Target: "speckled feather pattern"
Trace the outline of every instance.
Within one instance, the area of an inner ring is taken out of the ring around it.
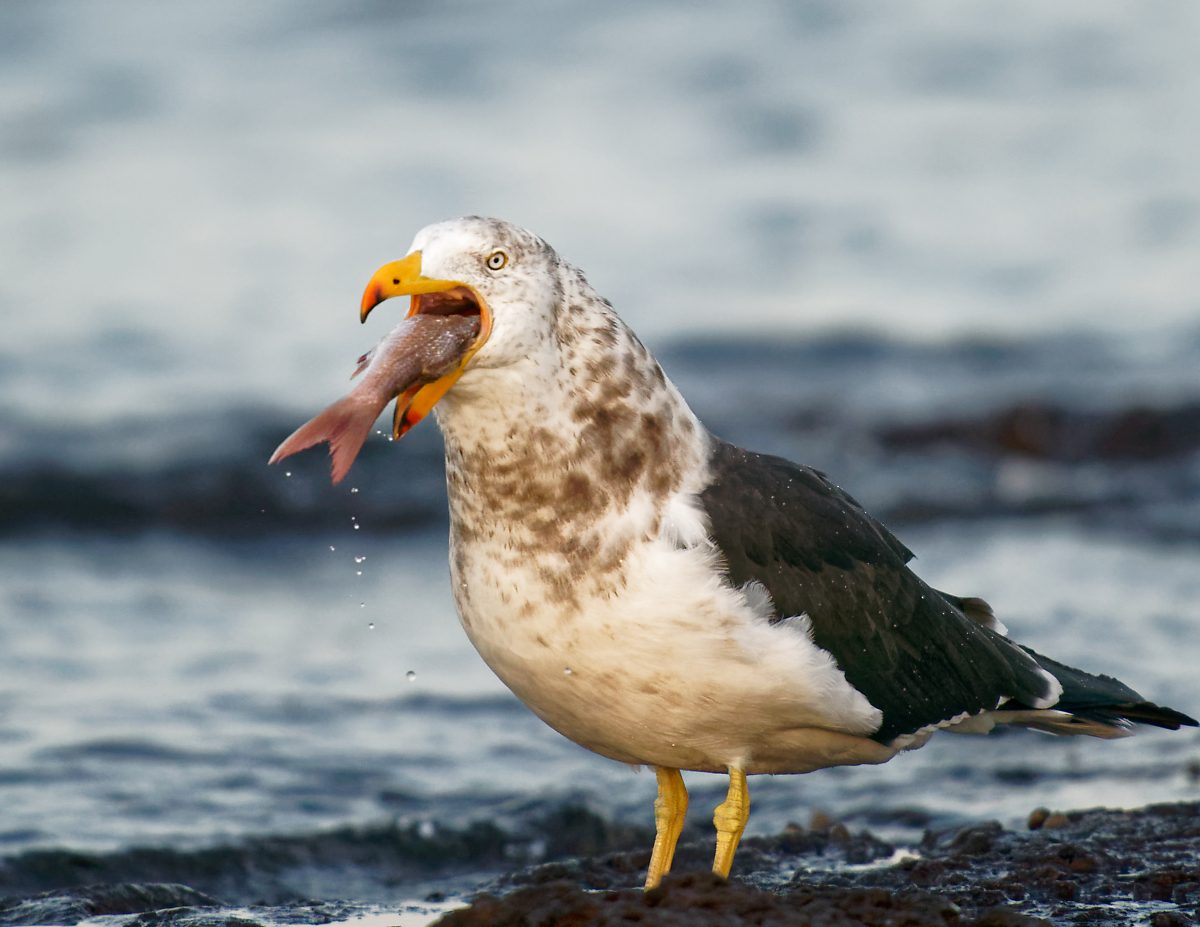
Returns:
[[[469,284],[487,300],[492,332],[435,411],[445,437],[453,592],[463,626],[480,654],[504,683],[549,725],[589,749],[623,762],[707,771],[803,772],[834,765],[881,762],[925,742],[935,730],[983,731],[1001,721],[1108,737],[1132,690],[1047,660],[1006,640],[985,603],[933,591],[908,570],[909,550],[819,472],[727,446],[706,432],[650,353],[578,271],[533,234],[496,220],[473,217],[427,227],[414,241],[425,275]],[[1194,722],[1177,713],[1139,702],[1129,717],[1167,726]],[[1085,719],[1050,709],[1061,697],[1089,713]]]
[[[656,361],[580,273],[538,240],[487,226],[477,235],[505,243],[513,269],[501,294],[492,289],[493,334],[463,378],[435,410],[445,437],[454,595],[464,627],[480,653],[502,680],[550,725],[588,748],[621,761],[721,771],[734,764],[761,771],[801,771],[838,762],[879,762],[895,752],[860,736],[878,726],[880,713],[849,685],[829,655],[818,650],[803,627],[771,628],[757,599],[724,581],[698,496],[705,484],[712,441]],[[442,233],[437,228],[413,244],[436,261]],[[462,280],[469,268],[435,265],[437,274]]]

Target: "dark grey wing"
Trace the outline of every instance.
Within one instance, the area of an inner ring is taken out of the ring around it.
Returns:
[[[732,585],[760,582],[772,596],[776,621],[803,613],[810,616],[815,644],[832,654],[848,681],[884,714],[882,725],[871,737],[882,743],[961,715],[995,708],[1000,700],[1010,697],[1028,705],[1042,705],[1052,694],[1050,678],[1025,651],[987,628],[907,569],[911,552],[849,496],[818,471],[715,441],[711,462],[712,482],[700,495]]]

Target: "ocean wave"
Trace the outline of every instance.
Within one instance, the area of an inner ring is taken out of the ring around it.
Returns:
[[[704,340],[678,344],[664,352],[665,366],[714,431],[745,445],[791,457],[827,470],[880,516],[896,524],[943,519],[1076,515],[1169,538],[1200,536],[1195,501],[1200,492],[1200,402],[1182,374],[1184,357],[1117,362],[1112,343],[1069,337],[1028,342],[965,341],[941,345],[911,344],[871,335],[841,334],[803,341]],[[107,422],[53,425],[13,416],[4,438],[5,462],[0,465],[0,534],[168,530],[199,535],[263,535],[321,530],[342,525],[355,515],[357,487],[374,487],[364,530],[393,533],[445,524],[446,508],[440,437],[432,425],[417,429],[396,449],[381,430],[368,441],[346,487],[329,487],[327,457],[319,448],[271,468],[265,462],[271,451],[308,413],[281,407],[233,407]]]
[[[577,855],[603,853],[649,846],[651,829],[614,822],[577,803],[532,802],[499,819],[475,819],[455,824],[428,819],[396,820],[308,833],[260,836],[198,849],[145,846],[104,853],[62,849],[29,850],[0,860],[0,895],[14,898],[89,886],[146,883],[185,885],[202,895],[219,897],[225,904],[284,903],[315,899],[353,898],[358,902],[383,902],[413,896],[433,886],[467,888],[486,873],[498,874],[515,866]],[[44,920],[28,920],[24,923],[49,923]]]

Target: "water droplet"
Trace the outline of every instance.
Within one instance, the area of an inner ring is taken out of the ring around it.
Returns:
[[[417,675],[415,671],[411,670],[406,672],[406,679],[410,682],[414,681]]]
[[[564,668],[563,673],[565,676],[569,676],[573,675],[573,670],[570,667]]]
[[[353,558],[355,563],[360,563],[364,562],[368,558],[364,555],[357,555]]]
[[[376,628],[376,624],[374,622],[370,622],[369,624],[368,622],[368,628],[369,630],[373,630]]]
[[[360,602],[359,606],[360,608],[364,608],[366,607],[366,603],[364,602]]]
[[[361,576],[363,575],[363,571],[361,570],[356,571],[356,573],[357,576]]]
[[[285,477],[289,479],[292,475],[292,471],[286,471],[285,473]]]
[[[360,530],[360,525],[356,523],[353,526],[354,530]]]
[[[331,552],[336,550],[334,549],[336,549],[334,545],[329,545],[329,549]]]
[[[352,494],[356,494],[360,491],[357,487],[352,487],[350,490],[351,495]]]

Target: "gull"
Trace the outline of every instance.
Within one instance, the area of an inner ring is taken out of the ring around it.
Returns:
[[[680,770],[728,774],[728,795],[715,811],[715,872],[727,878],[750,811],[747,775],[808,772],[832,766],[881,763],[926,743],[937,730],[984,734],[998,724],[1013,724],[1061,735],[1125,736],[1134,721],[1170,729],[1198,723],[1183,713],[1148,702],[1121,681],[1068,667],[1012,640],[985,600],[937,591],[908,568],[914,554],[852,497],[815,469],[733,446],[707,431],[652,355],[584,276],[536,235],[502,220],[468,217],[431,225],[418,233],[407,256],[376,271],[362,296],[361,320],[387,298],[410,296],[408,315],[465,316],[475,337],[438,376],[399,391],[393,425],[397,439],[433,411],[443,433],[450,519],[449,551],[453,597],[466,635],[495,674],[543,721],[584,748],[623,763],[656,769],[655,835],[645,886],[653,889],[670,869],[689,800]]]

